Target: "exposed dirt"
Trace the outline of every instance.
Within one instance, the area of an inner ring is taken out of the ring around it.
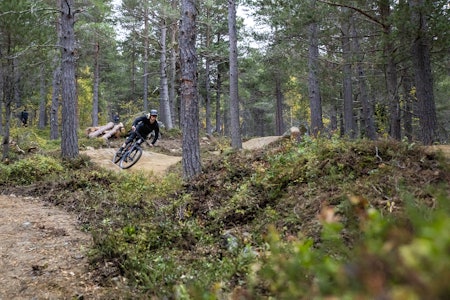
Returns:
[[[147,148],[143,151],[143,155],[137,163],[129,169],[123,170],[117,165],[112,162],[112,159],[117,149],[115,148],[105,148],[101,149],[90,149],[80,152],[89,156],[93,162],[107,169],[118,171],[125,171],[129,172],[138,171],[150,171],[158,175],[163,175],[167,170],[171,166],[181,161],[181,156],[172,156],[155,152]]]
[[[121,278],[117,278],[117,287],[105,288],[95,284],[88,269],[87,251],[90,247],[92,240],[90,235],[81,231],[75,215],[70,214],[59,208],[54,207],[35,198],[23,198],[12,195],[0,195],[0,300],[23,299],[108,299],[121,284]],[[111,162],[117,148],[91,149],[81,152],[91,157],[92,161],[106,168],[122,172],[147,171],[162,175],[172,166],[181,161],[181,142],[176,140],[160,140],[156,148],[145,147],[144,153],[138,164],[127,170],[123,170]],[[254,149],[263,147],[281,137],[265,137],[251,140],[243,143],[243,149]]]
[[[94,284],[87,269],[88,265],[86,252],[92,241],[90,235],[79,230],[76,217],[58,208],[47,205],[37,199],[16,197],[12,195],[6,196],[0,196],[0,299],[63,299],[100,298],[104,292],[102,288]]]

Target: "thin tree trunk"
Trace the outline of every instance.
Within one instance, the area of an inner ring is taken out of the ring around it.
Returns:
[[[2,161],[8,160],[9,156],[9,141],[10,137],[11,117],[11,106],[13,98],[13,77],[10,75],[13,74],[13,69],[12,62],[9,58],[4,67],[2,65],[3,85],[2,84],[3,92],[3,98],[2,100],[5,105],[5,124],[2,143]],[[7,50],[11,47],[6,47]],[[6,54],[9,56],[9,53]]]
[[[208,48],[205,58],[205,108],[206,112],[205,116],[206,122],[206,134],[210,135],[212,131],[211,118],[211,96],[210,71],[211,61],[210,56],[208,52],[210,47],[211,41],[211,26],[207,23],[206,27],[205,46],[207,50]],[[207,9],[206,14],[206,18],[208,21],[210,17],[209,14],[209,9]]]
[[[336,103],[333,103],[331,107],[330,116],[330,135],[332,135],[337,131],[338,127],[338,109]]]
[[[412,142],[413,138],[413,128],[412,124],[413,120],[413,100],[411,94],[413,88],[412,79],[408,73],[409,72],[404,72],[407,73],[403,75],[401,80],[402,84],[404,97],[405,97],[404,102],[405,103],[404,107],[403,116],[405,136],[408,140],[408,141]]]
[[[365,75],[365,71],[363,67],[363,61],[364,59],[360,45],[358,36],[353,16],[351,16],[352,31],[353,39],[353,43],[354,53],[356,53],[356,66],[357,76],[360,94],[361,103],[362,107],[362,121],[364,128],[364,135],[372,140],[376,140],[376,132],[374,122],[373,110],[368,96],[368,92],[367,81]]]
[[[22,104],[20,85],[21,77],[19,69],[19,62],[17,57],[12,58],[13,66],[13,75],[14,79],[12,89],[13,87],[14,97],[14,102],[16,106],[16,108],[18,108],[23,105]],[[19,119],[19,124],[21,124],[20,120]]]
[[[93,93],[93,97],[92,118],[92,126],[98,126],[99,121],[98,117],[99,111],[99,97],[100,67],[99,56],[100,50],[100,46],[98,41],[95,45],[94,69],[94,76]]]
[[[39,112],[39,117],[38,128],[40,129],[44,129],[47,123],[47,113],[46,108],[47,100],[46,93],[45,66],[41,64],[40,69],[40,91]]]
[[[59,138],[59,126],[58,113],[60,104],[59,99],[61,92],[61,56],[55,55],[53,67],[54,67],[53,73],[52,86],[52,97],[50,113],[50,139],[55,140]],[[61,15],[56,16],[56,32],[58,40],[58,43],[60,43],[61,37]],[[60,8],[61,6],[61,0],[57,0],[57,7]]]
[[[55,68],[53,72],[52,89],[52,98],[50,114],[50,139],[55,140],[59,138],[59,127],[58,114],[60,103],[59,101],[61,92],[61,70],[60,63],[58,60],[55,64]]]
[[[223,135],[222,128],[221,107],[221,101],[222,86],[221,71],[220,64],[218,64],[217,69],[217,76],[216,81],[217,79],[216,86],[216,110],[215,114],[216,124],[216,132],[222,135]]]
[[[315,20],[311,22],[308,27],[309,31],[309,46],[308,65],[309,71],[308,80],[309,98],[310,102],[311,118],[311,135],[316,136],[323,130],[322,111],[321,96],[317,73],[318,67],[319,54],[318,43],[318,37],[317,35],[318,25]],[[312,0],[311,3],[314,9],[316,1]]]
[[[76,81],[75,72],[76,68],[75,47],[75,36],[74,29],[76,9],[75,9],[74,0],[66,0],[61,2],[61,32],[62,34],[60,42],[62,55],[61,59],[62,79],[62,99],[63,103],[62,108],[62,129],[61,152],[63,158],[72,159],[78,156],[79,152],[78,147],[77,124],[77,107]]]
[[[177,107],[176,79],[177,71],[176,73],[177,53],[177,40],[176,42],[177,34],[177,26],[178,24],[176,19],[172,19],[172,22],[170,28],[171,43],[170,52],[170,77],[169,96],[169,100],[171,111],[172,123],[174,127],[177,123],[177,111],[176,107]],[[178,1],[172,1],[172,9],[175,11]]]
[[[199,137],[199,113],[197,87],[197,55],[195,46],[196,38],[196,25],[197,9],[195,0],[182,0],[181,8],[182,18],[180,32],[180,50],[181,72],[181,104],[182,146],[182,154],[183,176],[186,179],[190,179],[201,172],[200,150]]]
[[[211,87],[209,77],[210,79],[210,61],[208,57],[206,57],[205,68],[205,91],[206,95],[205,97],[205,101],[206,117],[205,115],[206,121],[206,132],[208,135],[212,133],[211,111]]]
[[[149,10],[147,2],[145,2],[144,17],[144,56],[143,67],[144,71],[143,80],[143,99],[144,111],[147,112],[149,111],[148,98],[148,90],[149,74],[148,67],[149,61],[148,63],[149,57],[148,51],[149,45],[149,17],[148,19]]]
[[[241,131],[240,124],[239,102],[238,81],[238,57],[237,40],[236,17],[236,5],[235,0],[228,0],[228,19],[229,41],[229,55],[230,69],[229,73],[230,81],[230,102],[231,142],[231,146],[235,149],[242,149]]]
[[[164,123],[167,129],[172,129],[173,127],[171,113],[168,91],[167,65],[167,45],[166,47],[167,41],[167,27],[165,18],[164,17],[161,19],[160,34],[160,44],[161,48],[160,61],[160,108]]]
[[[283,112],[283,108],[284,96],[282,91],[281,84],[280,76],[279,72],[276,72],[274,80],[275,80],[275,84],[276,104],[276,130],[275,134],[278,135],[282,135],[284,132]]]
[[[350,138],[355,138],[356,131],[355,124],[353,101],[352,80],[352,58],[351,47],[349,35],[350,35],[350,24],[349,20],[350,16],[349,12],[347,8],[342,8],[344,15],[342,24],[341,28],[342,32],[342,39],[343,59],[344,63],[343,70],[343,101],[344,107],[343,111],[344,117],[344,135]]]
[[[419,25],[416,29],[411,51],[415,74],[416,96],[418,100],[418,106],[420,129],[421,130],[420,135],[421,142],[426,145],[431,145],[437,138],[437,121],[436,110],[433,91],[433,81],[431,69],[429,40],[427,19],[423,11],[425,3],[425,0],[409,0],[409,5],[411,9],[411,16],[412,24]]]
[[[390,133],[391,137],[397,140],[401,140],[401,119],[399,98],[398,94],[397,71],[397,65],[395,59],[395,47],[392,38],[392,27],[389,20],[391,15],[390,0],[380,0],[378,1],[380,16],[383,21],[384,56],[386,60],[386,82],[388,94],[389,117]]]
[[[4,80],[3,76],[4,76],[3,72],[2,57],[2,52],[0,47],[0,135],[4,135],[3,129],[4,131],[3,122],[3,112],[4,94]]]

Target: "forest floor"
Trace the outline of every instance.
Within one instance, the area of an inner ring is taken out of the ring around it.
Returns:
[[[81,231],[77,222],[77,216],[57,207],[33,197],[18,197],[13,194],[5,195],[0,195],[0,300],[25,299],[110,299],[116,290],[124,287],[123,279],[117,278],[116,286],[107,288],[96,283],[95,277],[89,270],[87,255],[92,243],[92,237],[87,233]],[[177,140],[165,140],[161,139],[156,148],[146,147],[143,156],[137,164],[128,170],[123,170],[111,162],[116,148],[91,149],[81,152],[91,157],[93,162],[109,169],[129,172],[150,170],[157,175],[162,175],[171,167],[181,161],[181,142]],[[254,149],[261,148],[281,138],[277,136],[256,138],[243,143],[243,149]]]

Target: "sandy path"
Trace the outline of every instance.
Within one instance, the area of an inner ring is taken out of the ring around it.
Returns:
[[[144,149],[143,154],[139,161],[133,166],[129,169],[123,170],[112,162],[112,159],[117,149],[113,148],[104,148],[100,149],[91,149],[80,152],[89,156],[93,162],[100,165],[105,168],[110,170],[123,171],[151,171],[155,174],[160,175],[164,175],[168,168],[173,165],[181,161],[181,157],[177,156],[170,156],[154,152]]]
[[[78,229],[76,217],[52,206],[47,206],[42,202],[36,199],[15,197],[14,195],[4,196],[0,195],[0,299],[4,300],[17,299],[77,299],[81,296],[90,299],[95,299],[102,293],[102,289],[92,283],[87,272],[88,264],[85,251],[92,241],[89,234],[82,232]]]

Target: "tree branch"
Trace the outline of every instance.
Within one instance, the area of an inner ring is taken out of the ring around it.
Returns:
[[[383,27],[383,28],[387,26],[387,25],[382,22],[374,16],[373,16],[359,8],[349,5],[337,3],[330,2],[323,0],[316,0],[319,2],[333,6],[339,7],[343,7],[348,8],[357,12],[361,14],[367,18],[371,21]]]

